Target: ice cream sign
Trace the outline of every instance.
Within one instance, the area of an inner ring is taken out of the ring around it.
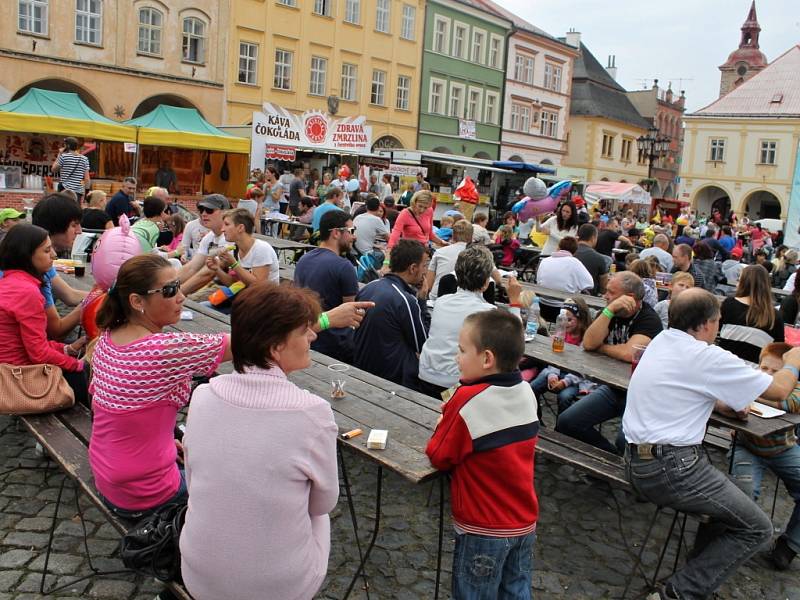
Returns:
[[[364,116],[336,118],[319,111],[307,111],[301,114],[295,114],[280,106],[270,103],[264,103],[262,112],[253,112],[252,125],[251,168],[263,168],[268,145],[295,146],[299,149],[309,149],[327,152],[369,153],[371,149],[372,131]]]

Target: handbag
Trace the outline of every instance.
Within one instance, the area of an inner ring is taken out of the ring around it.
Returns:
[[[45,413],[65,409],[73,406],[75,402],[74,392],[62,375],[62,370],[57,366],[45,364],[22,366],[6,364],[0,364],[0,414],[8,414],[19,415]]]
[[[124,535],[120,543],[119,555],[124,565],[128,568],[163,581],[180,580],[180,554],[179,543],[180,533],[184,523],[188,499],[171,502],[157,509],[150,515],[142,519]]]

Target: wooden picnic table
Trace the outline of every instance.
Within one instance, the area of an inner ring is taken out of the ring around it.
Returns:
[[[289,250],[310,250],[316,248],[316,246],[303,242],[290,240],[259,234],[254,234],[255,238],[263,240],[269,243],[277,253],[278,252]]]
[[[589,307],[598,310],[602,310],[607,304],[604,298],[587,294],[577,293],[571,293],[550,288],[545,287],[538,284],[524,282],[520,282],[523,288],[532,290],[539,296],[547,298],[553,298],[557,300],[562,301],[568,298],[580,298],[584,300]]]

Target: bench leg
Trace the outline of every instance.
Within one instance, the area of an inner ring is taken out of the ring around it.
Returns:
[[[628,577],[626,584],[621,597],[622,600],[625,598],[638,569],[640,568],[644,551],[648,543],[658,516],[661,512],[662,508],[657,506],[649,525],[645,536],[633,566],[631,573]],[[647,584],[647,578],[645,573],[645,580]]]
[[[77,578],[63,585],[45,591],[48,568],[56,526],[58,519],[59,508],[62,501],[63,494],[68,478],[65,476],[62,480],[57,498],[51,523],[39,591],[43,595],[47,595],[52,594],[67,588],[87,579],[100,575],[108,575],[126,573],[132,572],[127,569],[101,572],[92,563],[88,545],[88,539],[83,512],[80,506],[79,497],[79,491],[77,485],[74,485],[74,494],[76,509],[81,522],[83,533],[84,550],[89,564],[89,567],[92,572],[88,575]]]
[[[364,558],[362,550],[354,504],[352,498],[350,485],[345,462],[341,447],[337,445],[337,451],[342,471],[342,476],[350,515],[359,556],[359,561],[363,564]],[[369,600],[369,583],[365,572],[362,572],[365,592]]]
[[[660,569],[667,551],[678,519],[680,514],[679,511],[676,511],[672,521],[666,538],[660,555],[652,581],[651,586],[655,587]]]
[[[383,467],[379,465],[377,469],[376,498],[375,511],[375,523],[371,538],[360,564],[343,597],[342,600],[346,600],[352,591],[358,578],[362,574],[363,570],[376,541],[380,526],[381,512],[382,477]]]

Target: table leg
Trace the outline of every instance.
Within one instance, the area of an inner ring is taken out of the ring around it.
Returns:
[[[376,499],[375,508],[375,523],[371,538],[360,564],[343,597],[342,600],[346,600],[354,588],[355,584],[362,572],[374,546],[376,541],[380,526],[381,508],[382,480],[382,474],[383,468],[379,465],[377,469]]]
[[[438,600],[439,596],[440,581],[441,575],[441,567],[443,547],[444,515],[445,483],[446,478],[444,475],[439,477],[439,485],[440,489],[439,500],[439,514],[438,537],[437,562],[435,585],[435,591],[434,600]]]
[[[337,446],[337,450],[341,466],[343,482],[347,499],[351,519],[359,557],[359,561],[363,564],[364,558],[361,546],[354,504],[352,497],[346,466],[341,446]],[[363,576],[364,588],[367,595],[367,599],[369,600],[369,583],[364,571]]]

